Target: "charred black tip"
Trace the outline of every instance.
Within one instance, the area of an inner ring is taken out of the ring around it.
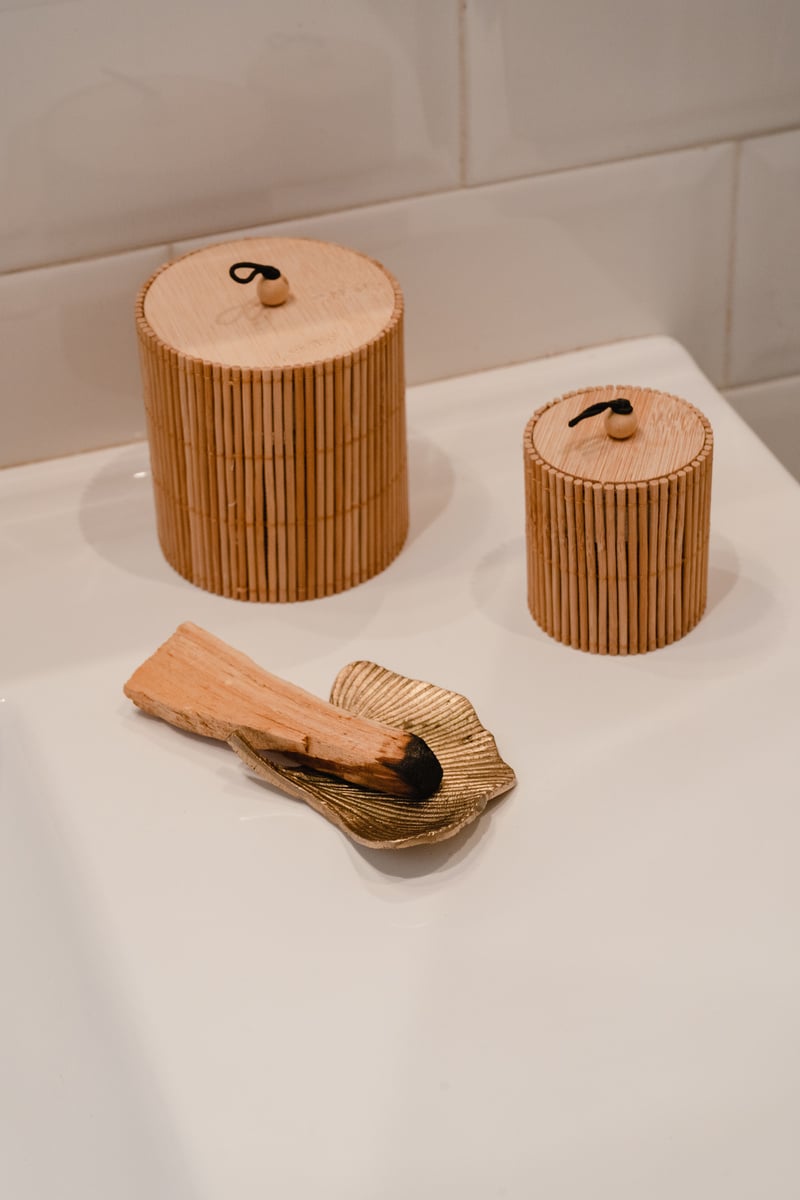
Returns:
[[[443,769],[437,757],[424,740],[415,735],[410,735],[409,743],[402,761],[394,765],[393,769],[403,784],[403,794],[408,798],[414,800],[424,800],[432,796],[439,787],[443,777]]]

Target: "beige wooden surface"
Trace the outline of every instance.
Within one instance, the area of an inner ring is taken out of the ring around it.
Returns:
[[[244,368],[283,368],[321,361],[355,351],[380,335],[394,314],[398,299],[393,282],[381,266],[360,253],[335,244],[300,238],[248,238],[218,243],[186,255],[155,274],[144,302],[144,316],[156,335],[177,350],[193,358]],[[257,296],[257,280],[243,286],[229,277],[229,267],[244,260],[277,267],[289,281],[290,297],[278,308],[264,307]]]
[[[534,439],[535,450],[545,462],[568,475],[601,483],[646,481],[671,474],[693,460],[701,452],[705,438],[705,429],[695,409],[684,401],[647,388],[610,386],[575,392],[543,411],[535,426]],[[619,441],[606,435],[604,417],[587,418],[571,429],[567,423],[591,404],[609,401],[617,397],[629,399],[639,420],[634,436]]]

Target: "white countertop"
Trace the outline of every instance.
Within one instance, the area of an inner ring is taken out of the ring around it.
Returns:
[[[203,593],[178,577],[160,556],[154,528],[145,444],[1,472],[0,811],[3,815],[0,1041],[0,1193],[12,1200],[312,1200],[489,1200],[795,1199],[800,1193],[800,914],[798,738],[800,489],[672,340],[653,337],[416,388],[408,394],[412,529],[406,549],[382,575],[337,597],[290,606],[242,604]],[[362,657],[468,695],[519,781],[467,832],[436,847],[387,852],[360,849],[310,809],[255,780],[228,748],[187,736],[134,712],[120,690],[129,673],[184,619],[206,626],[275,672],[325,697],[340,666]],[[698,628],[672,647],[630,659],[589,656],[551,641],[530,619],[526,603],[521,433],[533,409],[568,389],[610,382],[650,385],[684,396],[706,413],[716,431],[709,606]]]

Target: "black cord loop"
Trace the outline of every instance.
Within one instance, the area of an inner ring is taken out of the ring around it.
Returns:
[[[629,400],[621,397],[610,401],[600,402],[591,405],[578,415],[568,422],[569,427],[573,427],[582,420],[586,418],[596,416],[607,410],[610,410],[615,413],[626,415],[633,412],[633,406]]]
[[[236,282],[242,284],[249,284],[258,274],[268,280],[278,280],[281,276],[281,272],[274,266],[266,265],[250,262],[238,262],[229,267],[229,276]],[[243,269],[250,269],[250,273],[243,279],[236,273]]]

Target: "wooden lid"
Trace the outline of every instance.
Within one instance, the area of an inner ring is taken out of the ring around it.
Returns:
[[[357,351],[383,333],[402,311],[402,297],[397,283],[381,265],[359,253],[334,244],[307,239],[279,238],[243,238],[213,245],[191,253],[165,266],[146,285],[143,308],[145,322],[162,342],[189,357],[233,367],[262,369],[283,368],[328,360]],[[242,286],[229,277],[229,267],[244,260],[278,267],[290,283],[289,299],[279,307],[265,307],[258,299],[255,282]]]
[[[569,393],[539,411],[530,426],[532,448],[545,463],[573,478],[603,483],[631,483],[666,477],[690,465],[711,441],[711,429],[707,419],[695,408],[680,398],[650,389],[625,386],[608,386]],[[611,400],[619,397],[630,400],[638,419],[636,431],[631,437],[618,441],[606,434],[603,416],[591,417],[570,428],[568,422],[592,404]]]

